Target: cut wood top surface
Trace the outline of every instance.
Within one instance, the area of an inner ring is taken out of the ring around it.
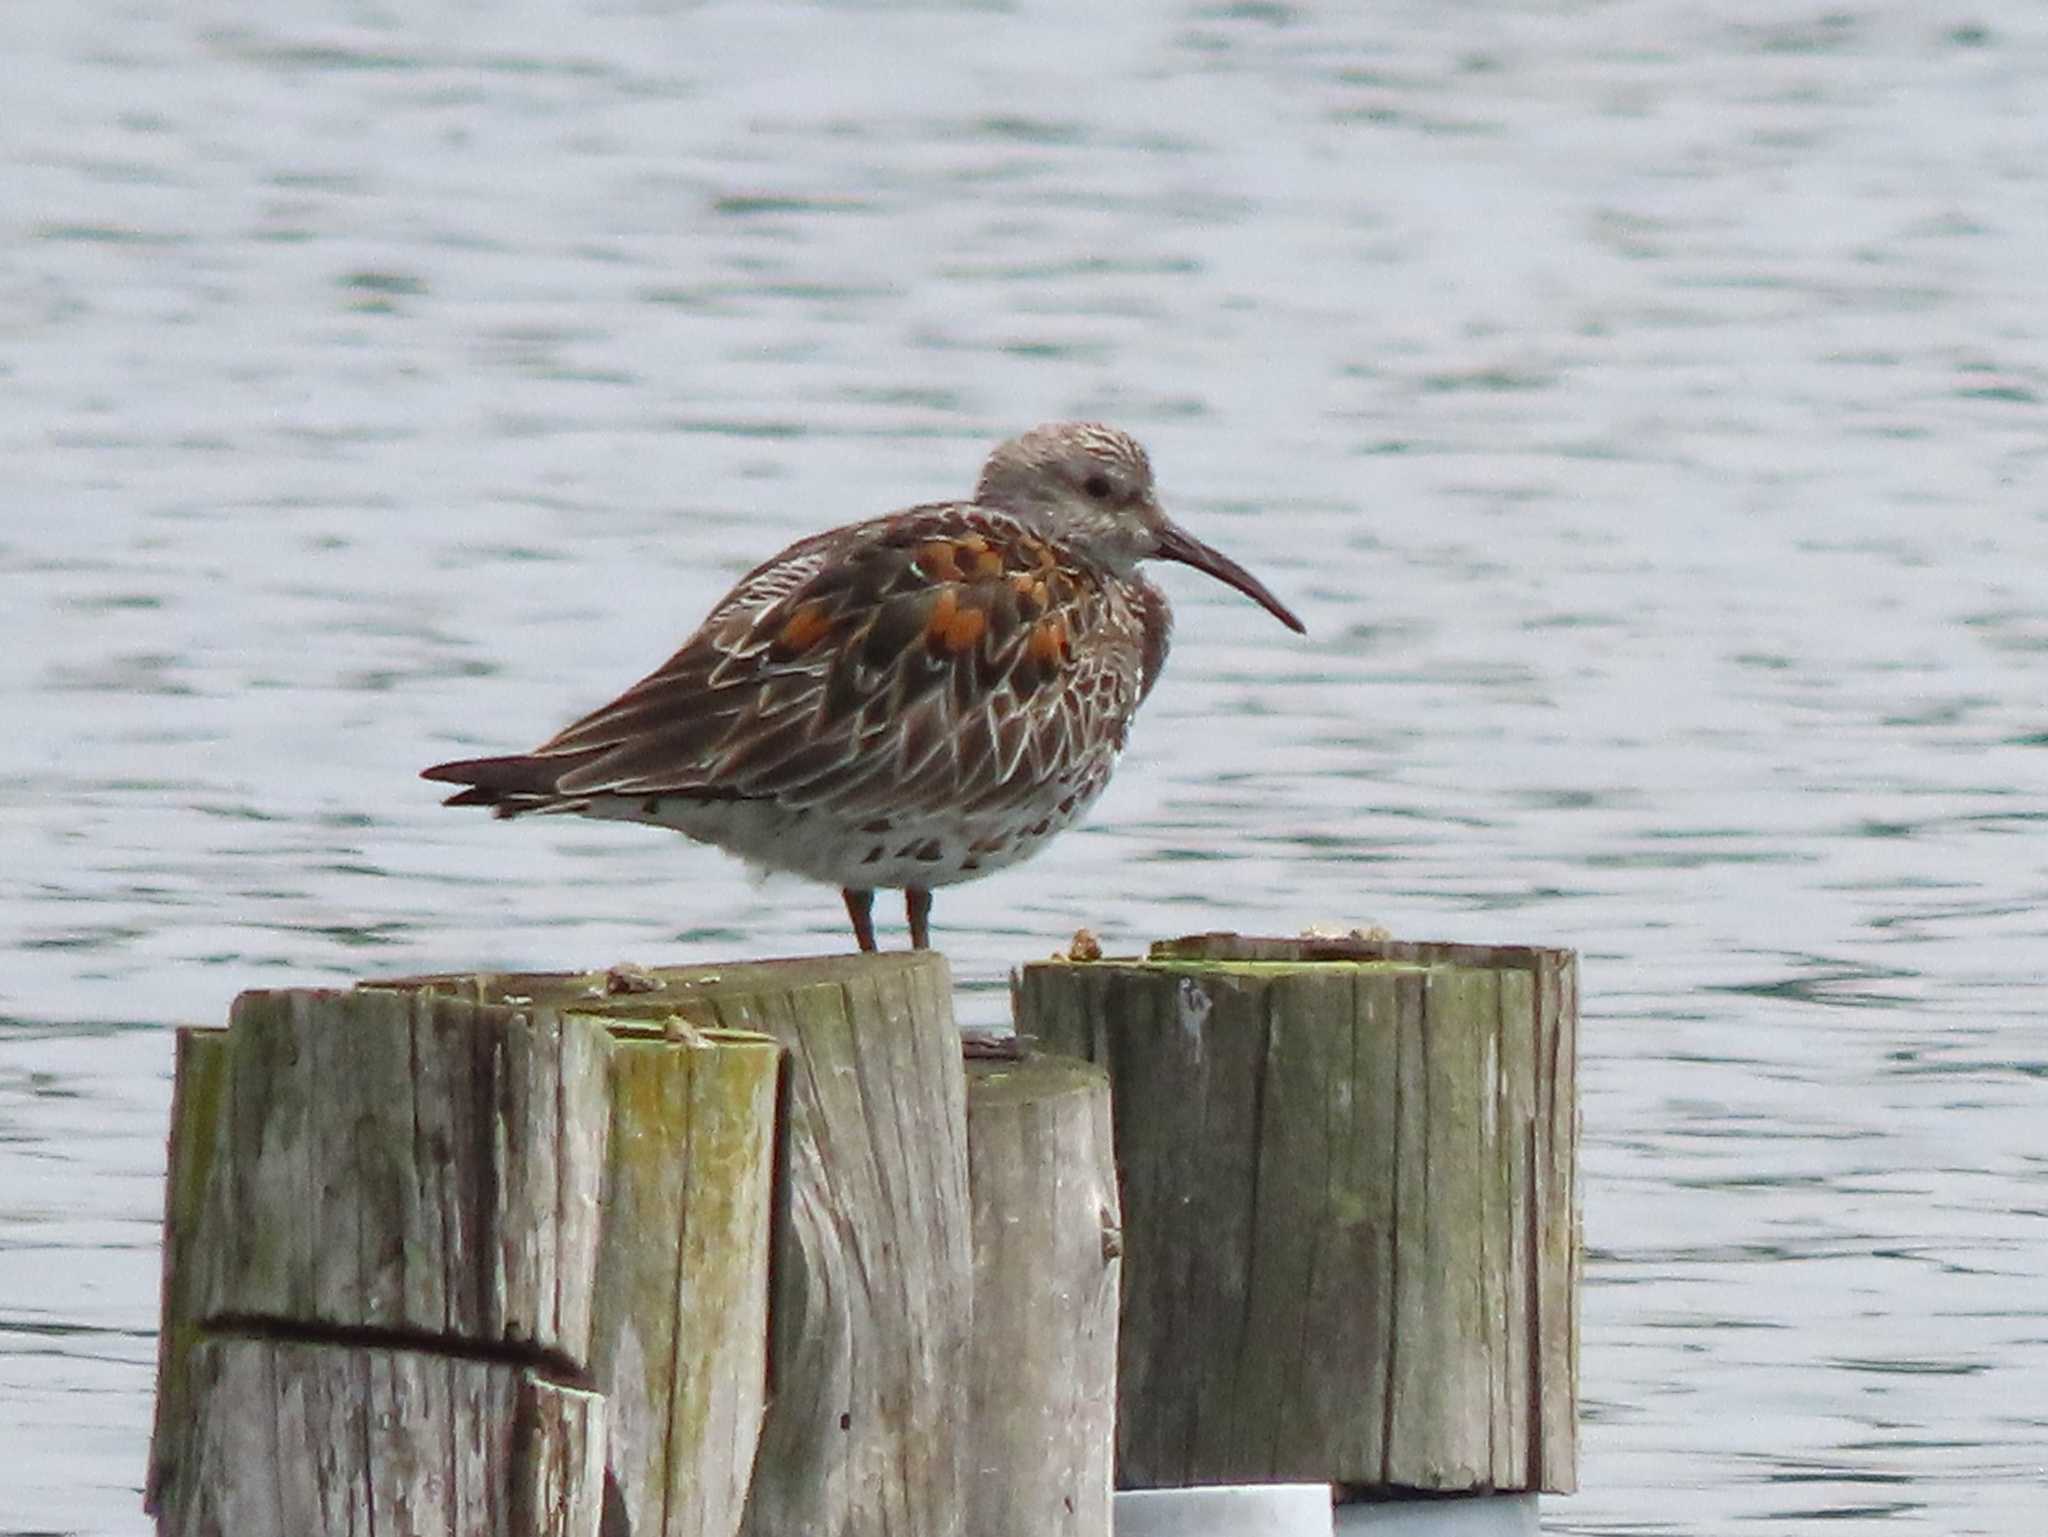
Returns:
[[[1270,976],[1307,970],[1331,973],[1410,973],[1439,969],[1486,969],[1481,963],[1448,960],[1376,959],[1317,959],[1309,961],[1254,958],[1203,958],[1189,959],[1142,956],[1108,956],[1092,961],[1072,961],[1057,957],[1027,965],[1069,968],[1076,971],[1138,971],[1150,974]]]
[[[429,989],[473,1002],[587,1011],[612,1016],[659,1018],[693,1002],[708,1003],[770,991],[786,993],[812,988],[832,989],[936,968],[941,985],[950,989],[950,975],[942,955],[928,951],[831,955],[674,966],[643,966],[627,962],[600,970],[553,972],[454,972],[369,981],[361,986],[397,990]],[[710,1030],[717,1022],[708,1016],[697,1023]]]
[[[974,1091],[969,1101],[969,1115],[1010,1104],[1034,1104],[1065,1094],[1094,1092],[1106,1084],[1102,1068],[1088,1061],[1039,1053],[1032,1056],[975,1060],[969,1061],[966,1070]]]
[[[1575,952],[1565,948],[1528,945],[1490,945],[1448,941],[1405,940],[1361,935],[1272,937],[1216,932],[1154,942],[1144,961],[1182,966],[1203,963],[1366,964],[1459,965],[1491,969],[1528,969],[1567,964],[1575,959]]]
[[[1020,970],[1053,967],[1162,970],[1180,973],[1267,974],[1277,971],[1321,968],[1401,971],[1450,966],[1493,970],[1549,970],[1576,964],[1576,953],[1568,948],[1531,945],[1493,945],[1448,941],[1408,940],[1363,936],[1256,936],[1217,932],[1154,942],[1143,955],[1083,957],[1059,954],[1025,964]]]

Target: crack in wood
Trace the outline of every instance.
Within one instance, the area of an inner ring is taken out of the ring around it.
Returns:
[[[482,1342],[415,1330],[328,1325],[253,1315],[224,1314],[202,1321],[197,1328],[197,1340],[237,1339],[410,1353],[525,1370],[550,1386],[582,1392],[600,1391],[587,1369],[562,1353],[518,1341]]]

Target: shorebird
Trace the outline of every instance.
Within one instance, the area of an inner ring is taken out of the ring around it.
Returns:
[[[913,948],[928,948],[932,889],[989,874],[1029,857],[1082,816],[1106,786],[1136,711],[1155,683],[1167,653],[1172,617],[1164,593],[1136,568],[1143,559],[1183,562],[1238,589],[1299,634],[1303,623],[1249,571],[1172,523],[1160,506],[1147,453],[1129,434],[1096,423],[1050,423],[1003,443],[988,456],[972,499],[921,505],[801,539],[744,576],[673,656],[614,700],[571,724],[530,753],[438,763],[423,778],[468,786],[444,804],[489,806],[500,817],[556,812],[661,825],[765,867],[839,886],[860,949],[874,950],[873,891],[902,888]]]

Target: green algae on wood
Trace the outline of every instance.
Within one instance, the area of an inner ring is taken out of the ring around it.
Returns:
[[[170,1135],[168,1139],[162,1266],[162,1315],[158,1345],[158,1386],[144,1506],[154,1511],[175,1468],[175,1449],[193,1418],[192,1385],[186,1370],[192,1350],[198,1342],[204,1309],[198,1294],[201,1271],[193,1253],[205,1230],[202,1216],[226,1124],[222,1109],[227,1094],[231,1058],[226,1031],[181,1027],[176,1037]]]
[[[769,1227],[774,1159],[773,1129],[779,1048],[761,1037],[728,1035],[720,1041],[617,1037],[611,1044],[611,1116],[606,1204],[594,1305],[591,1375],[606,1395],[612,1432],[610,1461],[630,1531],[671,1534],[731,1533],[741,1517],[765,1395]]]

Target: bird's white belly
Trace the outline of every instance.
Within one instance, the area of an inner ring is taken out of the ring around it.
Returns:
[[[702,800],[680,796],[648,797],[595,796],[577,808],[582,816],[663,826],[724,850],[756,866],[849,888],[937,887],[975,879],[1032,857],[1059,833],[1082,818],[1108,780],[1107,766],[1078,789],[1050,788],[1044,796],[999,817],[892,817],[851,825],[818,808],[787,807],[772,801]]]

